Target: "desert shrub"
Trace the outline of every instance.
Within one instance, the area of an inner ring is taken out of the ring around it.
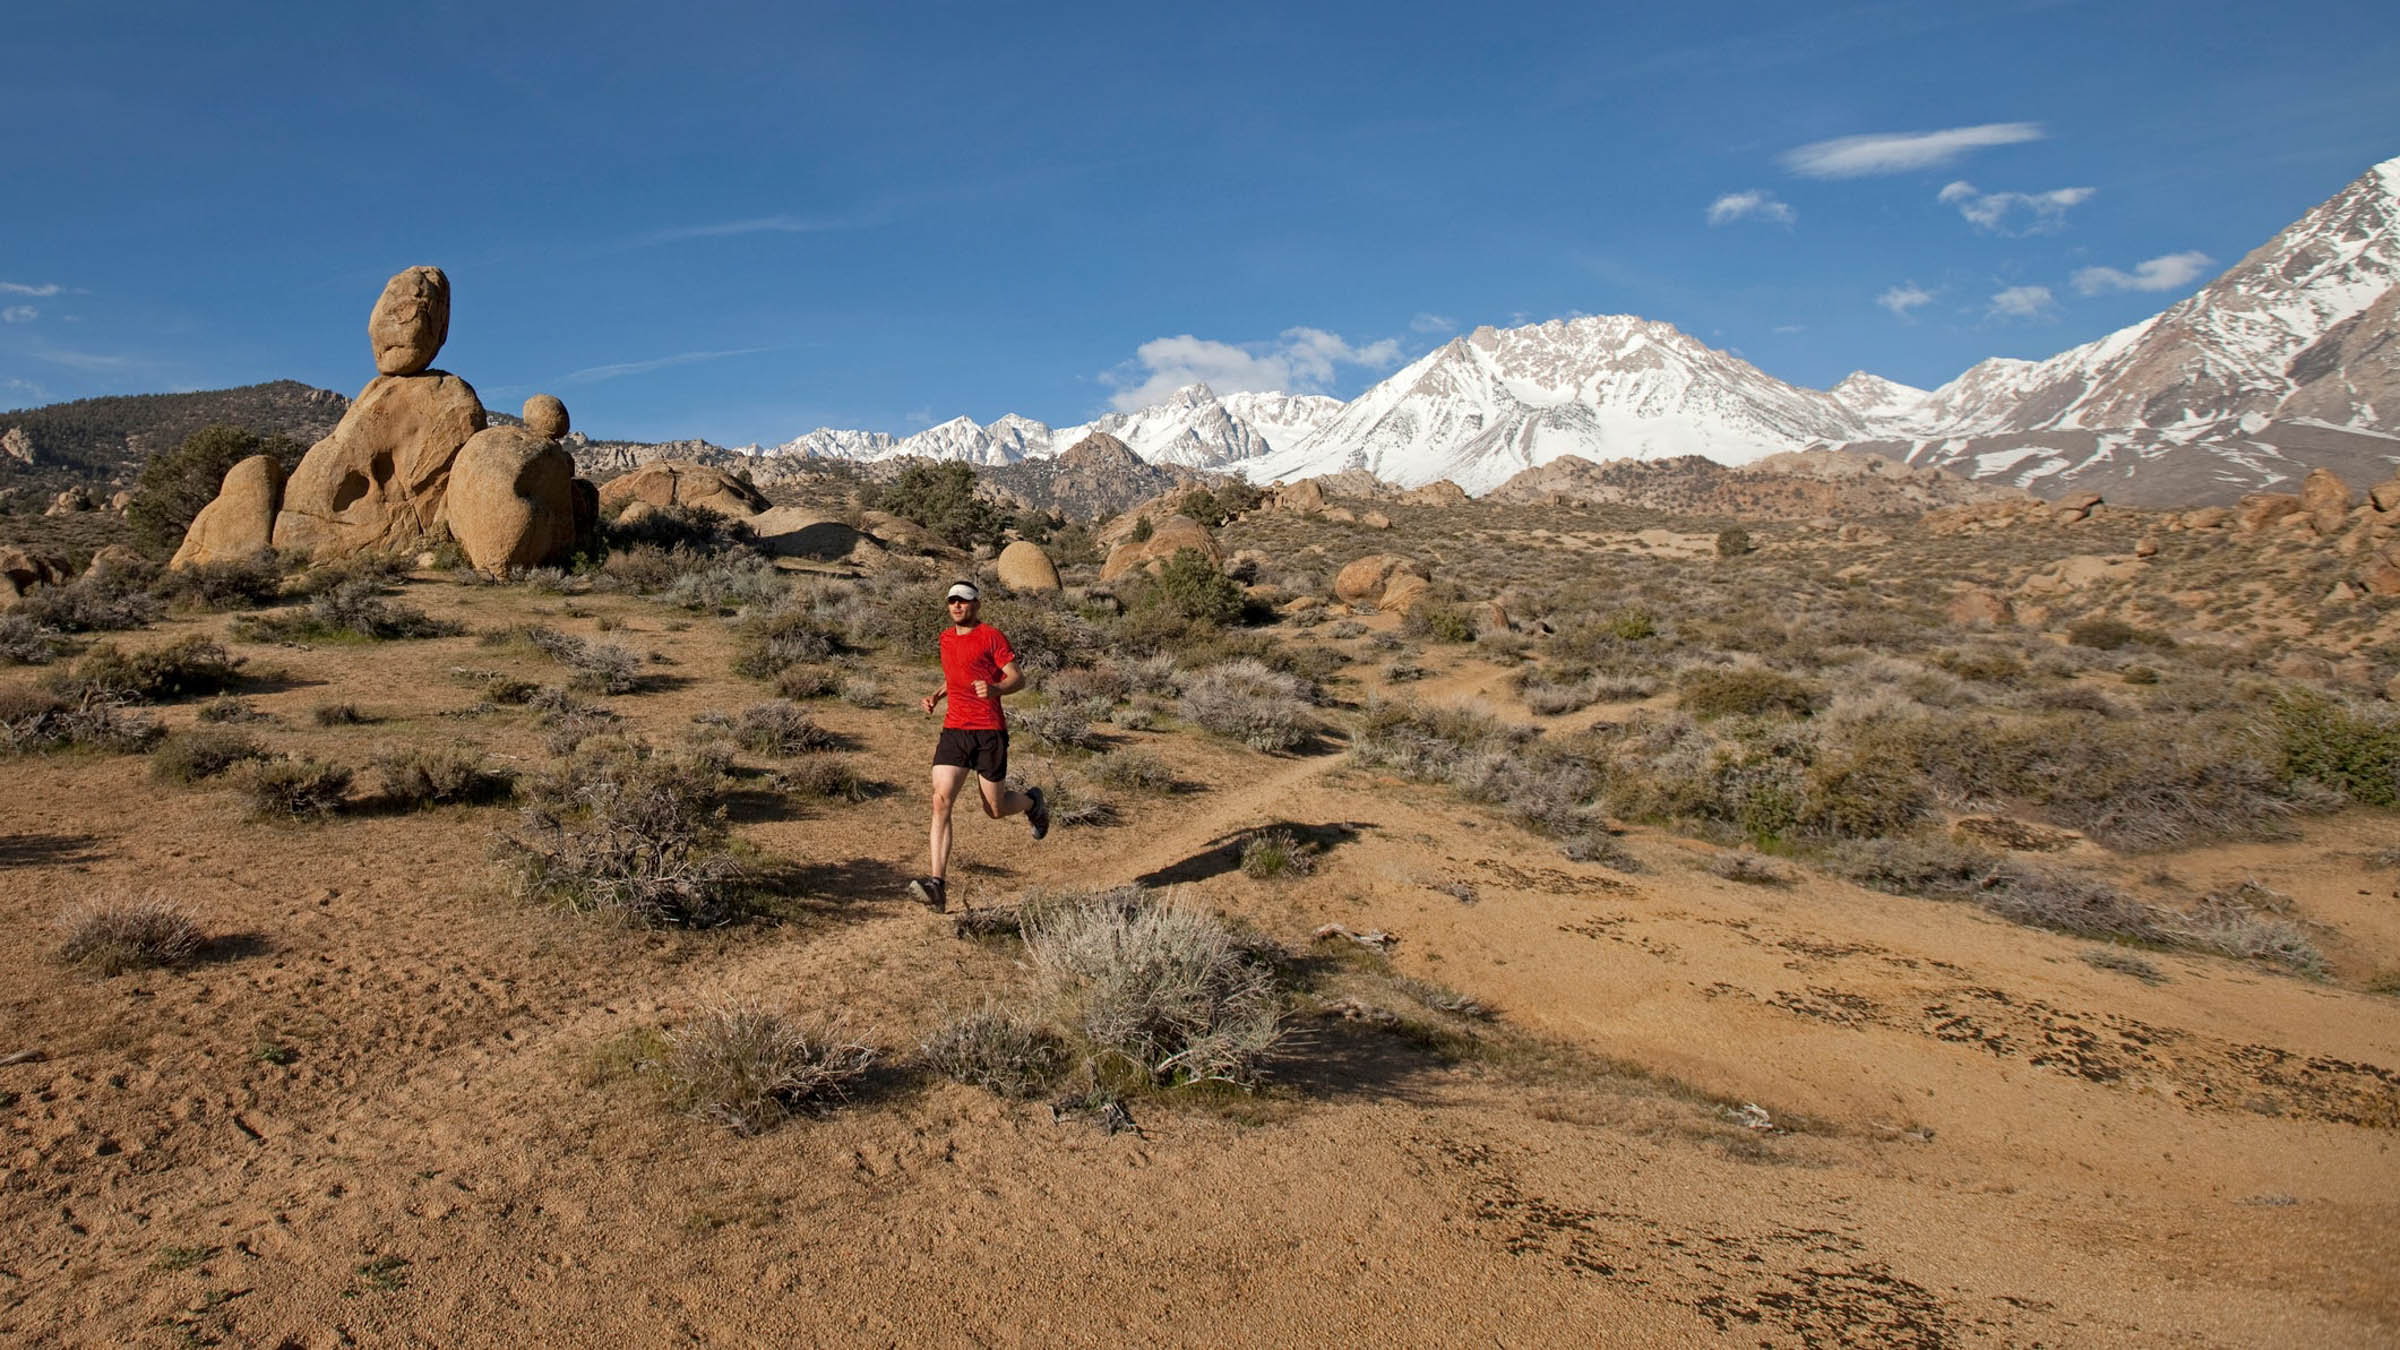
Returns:
[[[748,608],[773,606],[790,593],[789,584],[767,559],[749,553],[708,560],[702,565],[682,570],[654,594],[659,602],[697,613],[731,613]]]
[[[747,546],[754,537],[747,525],[703,507],[679,504],[652,508],[627,519],[621,517],[603,523],[603,539],[613,555],[617,550],[636,550],[646,546],[663,552],[712,555]]]
[[[761,755],[786,756],[834,748],[840,740],[791,703],[779,699],[754,704],[744,709],[735,720],[733,727],[735,738],[744,748]]]
[[[479,749],[460,746],[423,746],[404,748],[389,748],[379,751],[372,762],[380,777],[383,796],[395,803],[414,808],[456,804],[482,804],[504,799],[514,791],[514,775],[491,765]]]
[[[535,785],[520,833],[501,840],[500,851],[519,897],[555,903],[579,911],[599,911],[647,926],[712,926],[735,918],[744,871],[726,849],[721,767],[703,757],[666,758],[634,741],[586,738],[557,773]]]
[[[778,789],[809,798],[852,803],[862,802],[877,794],[881,786],[862,777],[853,763],[839,756],[811,756],[777,772],[771,780]]]
[[[198,727],[168,738],[151,756],[150,775],[158,781],[189,784],[215,777],[239,764],[268,757],[265,747],[251,735],[226,729]]]
[[[1827,696],[1820,686],[1779,671],[1756,667],[1719,668],[1695,667],[1686,671],[1679,680],[1678,706],[1697,717],[1760,716],[1779,713],[1805,717],[1824,705]]]
[[[682,575],[712,567],[717,554],[685,548],[666,548],[652,543],[612,548],[593,581],[599,589],[647,595],[661,593],[674,586]]]
[[[2164,936],[2146,905],[2102,879],[2066,870],[2008,863],[1975,895],[1976,904],[2009,921],[2080,937],[2158,940]]]
[[[823,666],[795,665],[778,672],[773,681],[778,697],[788,700],[801,701],[830,697],[842,692],[843,678],[836,672]]]
[[[0,612],[0,664],[43,665],[56,660],[66,649],[61,632],[26,615]]]
[[[166,571],[150,584],[150,593],[177,609],[208,612],[250,608],[273,603],[281,594],[283,575],[280,561],[273,553],[262,553],[243,558],[189,564]]]
[[[914,463],[905,468],[892,483],[862,494],[866,505],[902,517],[928,530],[956,548],[972,548],[980,544],[999,545],[1011,520],[1005,509],[977,495],[974,469],[961,461]]]
[[[1281,1037],[1281,1002],[1270,970],[1258,961],[1221,919],[1185,901],[1142,893],[1129,897],[1100,897],[1025,914],[1027,951],[1037,975],[1087,1044],[1095,1078],[1123,1075],[1144,1084],[1254,1083],[1262,1076],[1266,1058]]]
[[[886,705],[887,700],[882,683],[871,676],[857,675],[842,679],[840,695],[844,702],[862,709],[877,709]]]
[[[142,469],[124,514],[140,538],[158,550],[178,547],[200,510],[217,496],[225,476],[237,463],[260,453],[275,455],[287,472],[297,464],[306,447],[282,435],[266,436],[220,423],[192,433],[176,448],[151,456]]]
[[[2090,617],[2068,626],[2067,635],[2069,642],[2076,646],[2102,650],[2115,650],[2133,641],[2137,630],[2131,625],[2120,620],[2106,617]]]
[[[543,625],[530,625],[503,631],[502,639],[523,641],[574,672],[570,682],[576,688],[596,692],[620,694],[634,692],[642,688],[641,657],[621,645],[595,642],[577,637]]]
[[[240,640],[258,642],[299,642],[335,639],[392,640],[453,636],[465,631],[462,624],[432,618],[420,609],[383,598],[381,580],[355,575],[314,593],[307,606],[254,615],[238,615],[228,628]]]
[[[843,635],[838,623],[805,604],[787,604],[752,614],[735,627],[740,650],[732,665],[735,673],[753,678],[773,679],[794,665],[825,662],[845,650]]]
[[[1222,625],[1237,621],[1243,614],[1244,596],[1240,586],[1200,549],[1181,549],[1160,564],[1155,575],[1139,592],[1135,607],[1171,617],[1187,624]]]
[[[345,588],[370,587],[372,595],[405,580],[410,570],[411,563],[394,553],[363,553],[308,567],[293,578],[286,589],[309,600]]]
[[[366,724],[374,720],[354,703],[344,701],[317,705],[312,709],[311,717],[315,724],[321,727],[329,727]]]
[[[1431,673],[1429,669],[1402,658],[1386,664],[1380,672],[1386,683],[1408,683],[1427,678]]]
[[[1126,747],[1111,751],[1096,758],[1087,770],[1097,782],[1116,789],[1156,794],[1172,791],[1178,783],[1172,768],[1153,752],[1137,747]]]
[[[198,924],[180,907],[165,900],[110,899],[71,906],[59,918],[60,943],[56,951],[58,961],[106,977],[138,970],[171,967],[189,962],[207,941]]]
[[[1715,540],[1715,553],[1722,558],[1738,557],[1754,551],[1755,545],[1747,531],[1739,527],[1728,527],[1718,533]]]
[[[1559,853],[1571,861],[1596,863],[1620,872],[1637,873],[1643,871],[1640,862],[1624,845],[1602,828],[1592,827],[1570,836],[1560,842]]]
[[[1240,857],[1240,868],[1244,875],[1260,880],[1305,877],[1313,870],[1314,860],[1298,839],[1286,830],[1268,830],[1254,835],[1244,843]]]
[[[272,715],[259,710],[236,695],[222,694],[199,706],[196,714],[197,722],[204,724],[228,724],[273,721]]]
[[[2026,675],[2026,666],[2016,653],[2001,647],[1989,645],[1976,645],[1961,649],[1939,652],[1933,658],[1934,664],[1958,678],[2000,684],[2012,683]]]
[[[2160,922],[2173,941],[2238,959],[2260,961],[2315,978],[2323,978],[2329,969],[2325,956],[2305,930],[2288,916],[2290,900],[2252,880],[2238,886],[2208,893],[2190,907],[2160,915]]]
[[[1096,740],[1088,719],[1073,706],[1052,702],[1009,714],[1009,725],[1012,733],[1022,735],[1038,749],[1055,751],[1090,749]]]
[[[144,589],[144,579],[137,573],[114,568],[94,568],[61,585],[36,587],[8,607],[8,612],[38,626],[64,633],[118,631],[146,627],[163,613],[164,605]]]
[[[1942,838],[1901,837],[1848,842],[1834,848],[1825,858],[1826,869],[1868,888],[1894,894],[1926,898],[1964,899],[1974,897],[1996,873],[2002,860],[1992,852]]]
[[[2115,946],[2088,948],[2080,954],[2082,959],[2094,968],[2126,974],[2150,984],[2163,983],[2166,977],[2156,964],[2134,952]]]
[[[2311,780],[2333,787],[2357,803],[2386,807],[2400,805],[2400,717],[2313,691],[2294,689],[2285,691],[2271,706],[2270,719],[2278,738],[2284,779]]]
[[[1149,515],[1138,517],[1128,536],[1132,543],[1147,543],[1155,534],[1155,523]]]
[[[1437,642],[1455,644],[1472,643],[1476,637],[1475,624],[1454,605],[1443,601],[1425,600],[1412,606],[1402,619],[1401,630],[1404,634]]]
[[[318,820],[341,810],[354,774],[349,768],[308,757],[283,757],[245,763],[226,777],[248,806],[251,818],[261,820]]]
[[[920,1053],[930,1066],[951,1079],[1013,1098],[1030,1099],[1047,1091],[1067,1068],[1071,1050],[1054,1029],[1020,1011],[989,1001],[980,1009],[948,1021],[925,1038]]]
[[[1706,870],[1719,878],[1749,885],[1783,886],[1791,884],[1795,879],[1793,872],[1783,864],[1765,856],[1745,850],[1724,851],[1712,855],[1705,865]]]
[[[1588,824],[1583,805],[1598,785],[1597,770],[1587,759],[1541,741],[1537,732],[1503,723],[1488,714],[1461,707],[1437,707],[1394,701],[1371,703],[1353,735],[1350,756],[1363,765],[1387,769],[1418,781],[1447,784],[1472,800],[1501,807],[1522,824],[1545,834],[1575,834]]]
[[[115,752],[137,752],[148,748],[166,733],[154,718],[131,708],[122,697],[88,689],[76,690],[68,698],[22,688],[0,690],[0,755],[41,752],[73,747]]]
[[[1111,704],[1122,701],[1132,692],[1132,685],[1124,670],[1114,663],[1096,666],[1061,669],[1044,681],[1043,690],[1048,696],[1063,703],[1082,705],[1094,703]]]
[[[101,642],[79,659],[64,678],[53,677],[53,687],[71,699],[87,694],[128,701],[155,702],[219,692],[235,680],[241,660],[233,657],[222,644],[194,635],[163,646],[128,651],[111,642]]]
[[[1519,671],[1514,683],[1518,693],[1530,712],[1542,716],[1555,716],[1580,710],[1598,701],[1598,678],[1589,676],[1560,684],[1544,677],[1534,668],[1528,667]]]
[[[1636,605],[1618,609],[1601,622],[1600,629],[1609,637],[1620,642],[1636,642],[1656,636],[1659,630],[1656,614],[1645,607]]]
[[[2120,673],[2120,679],[2125,683],[2135,685],[2155,685],[2161,682],[2162,675],[2155,667],[2137,664],[2125,667]]]
[[[1803,830],[1839,838],[1868,838],[1898,833],[1922,818],[1931,804],[1923,780],[1905,760],[1889,755],[1871,741],[1860,746],[1818,756],[1804,773],[1798,823]]]
[[[760,1134],[799,1113],[842,1099],[846,1088],[869,1071],[877,1056],[872,1048],[849,1040],[832,1026],[806,1023],[751,999],[732,999],[700,1006],[687,1023],[665,1033],[663,1051],[650,1067],[670,1104],[685,1113],[744,1135]]]
[[[1237,660],[1204,671],[1188,680],[1180,703],[1182,718],[1207,731],[1236,740],[1254,749],[1271,752],[1290,751],[1307,743],[1313,731],[1306,682],[1251,660]]]

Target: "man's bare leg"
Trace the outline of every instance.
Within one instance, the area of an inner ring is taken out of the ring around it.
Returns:
[[[980,797],[983,808],[988,818],[999,819],[1026,812],[1033,806],[1032,796],[1011,788],[1002,782],[979,778]]]
[[[938,882],[946,882],[946,870],[952,842],[952,812],[957,796],[972,771],[964,766],[936,765],[931,770],[932,794],[929,839],[931,877]]]

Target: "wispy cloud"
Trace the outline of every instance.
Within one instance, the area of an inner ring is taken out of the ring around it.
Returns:
[[[1961,179],[1948,184],[1936,195],[1939,202],[1957,207],[1965,219],[1981,229],[2005,235],[2018,236],[2055,232],[2064,227],[2066,211],[2090,199],[2096,190],[2088,187],[2061,188],[2039,193],[1999,192],[1985,193]]]
[[[2036,285],[2022,285],[2003,288],[1991,297],[1989,315],[1998,318],[2033,319],[2047,317],[2054,311],[2054,295],[2048,287]]]
[[[911,427],[922,428],[933,426],[937,419],[931,405],[923,405],[904,413],[903,418],[904,424]]]
[[[1799,324],[1776,325],[1771,331],[1777,335],[1791,335],[1806,332],[1806,326]]]
[[[1899,173],[1944,165],[1973,150],[2043,139],[2044,133],[2039,123],[2016,122],[1978,125],[1926,132],[1888,133],[1849,136],[1807,144],[1786,152],[1780,159],[1786,170],[1804,177],[1835,179]]]
[[[1788,225],[1795,222],[1796,214],[1790,206],[1776,198],[1773,193],[1762,189],[1752,189],[1746,191],[1721,195],[1712,202],[1706,213],[1707,224],[1714,227],[1746,219],[1758,219]]]
[[[647,360],[590,367],[572,372],[559,378],[561,383],[584,384],[600,382],[672,367],[718,360],[777,350],[776,346],[710,351],[691,351]]]
[[[1902,319],[1908,319],[1914,310],[1932,302],[1936,298],[1934,293],[1909,282],[1891,287],[1876,297],[1876,303]]]
[[[2116,291],[2165,291],[2179,289],[2200,278],[2214,262],[2209,256],[2199,251],[2186,251],[2153,258],[2137,264],[2131,273],[2104,266],[2085,267],[2074,274],[2073,283],[2081,294],[2090,295]]]
[[[1125,368],[1102,374],[1101,381],[1116,390],[1110,401],[1117,410],[1130,411],[1162,402],[1180,387],[1203,382],[1219,393],[1250,392],[1312,393],[1325,391],[1341,366],[1380,370],[1399,364],[1402,354],[1397,338],[1356,345],[1328,331],[1303,326],[1287,329],[1272,343],[1240,345],[1182,335],[1143,342]]]
[[[850,213],[821,216],[809,216],[782,214],[666,228],[641,236],[634,243],[645,246],[697,239],[718,238],[765,233],[807,234],[865,228],[886,222],[892,216],[889,207],[877,206]]]
[[[15,305],[0,309],[0,323],[16,324],[30,322],[39,317],[40,310],[30,305]]]
[[[0,281],[0,294],[20,295],[39,298],[57,296],[63,292],[63,287],[54,283],[37,285]]]
[[[1412,317],[1409,324],[1411,330],[1420,334],[1435,335],[1451,333],[1457,330],[1458,325],[1456,319],[1432,313],[1421,312]]]
[[[135,364],[132,359],[124,356],[87,352],[43,345],[27,348],[27,354],[45,362],[73,369],[87,371],[112,371],[124,369]]]
[[[46,399],[48,395],[44,387],[30,381],[14,377],[0,377],[0,390],[6,390],[35,399]]]

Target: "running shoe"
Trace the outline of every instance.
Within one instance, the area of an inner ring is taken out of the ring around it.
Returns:
[[[1035,787],[1027,790],[1032,803],[1026,813],[1031,826],[1032,838],[1038,841],[1045,837],[1050,828],[1050,815],[1042,789]]]
[[[907,892],[911,898],[937,912],[946,910],[946,882],[939,878],[917,878],[908,883]]]

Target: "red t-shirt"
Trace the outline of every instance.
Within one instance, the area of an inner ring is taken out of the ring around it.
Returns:
[[[1002,669],[1017,658],[999,629],[980,622],[973,629],[961,634],[954,625],[945,627],[940,636],[940,657],[945,679],[947,709],[943,726],[950,729],[1001,730],[1006,727],[999,694],[979,699],[973,692],[972,682],[979,679],[995,685],[1002,679]]]

